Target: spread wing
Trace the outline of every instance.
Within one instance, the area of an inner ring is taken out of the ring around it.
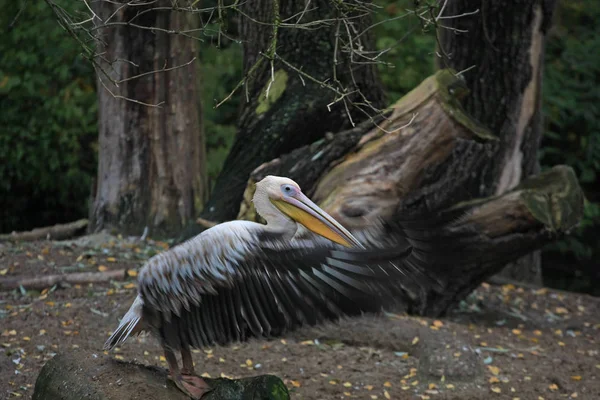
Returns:
[[[139,274],[139,291],[144,303],[144,317],[157,332],[165,344],[173,348],[221,345],[251,337],[272,336],[305,324],[314,324],[343,316],[377,311],[390,299],[402,300],[407,296],[415,296],[417,291],[433,283],[411,257],[412,248],[408,246],[384,250],[347,250],[327,241],[309,240],[283,241],[280,236],[250,229],[216,231],[210,235],[202,235],[153,258]]]

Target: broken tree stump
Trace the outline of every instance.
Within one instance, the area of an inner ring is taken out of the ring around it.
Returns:
[[[162,368],[115,360],[101,353],[95,354],[90,351],[81,350],[58,355],[46,363],[37,378],[32,400],[120,400],[124,399],[131,400],[139,399],[148,400],[188,400],[189,398],[167,379],[167,371]],[[215,379],[205,378],[206,382],[214,388],[203,396],[201,400],[235,400],[250,399],[273,400],[289,400],[289,394],[285,385],[278,377],[271,375],[262,375],[254,377],[239,379],[229,379],[221,378]]]
[[[469,91],[463,81],[448,70],[442,70],[427,79],[392,106],[385,120],[369,131],[360,126],[308,146],[303,147],[257,168],[252,174],[245,191],[238,219],[258,220],[251,201],[255,184],[267,175],[284,175],[296,180],[309,197],[352,232],[366,229],[379,219],[390,223],[415,215],[425,216],[448,212],[462,216],[440,228],[435,241],[439,244],[453,243],[454,249],[438,250],[438,260],[430,266],[446,275],[447,286],[443,293],[429,293],[407,305],[407,310],[421,315],[440,316],[465,297],[485,279],[501,271],[505,265],[564,235],[577,225],[583,214],[583,194],[573,170],[567,166],[557,166],[536,176],[531,176],[512,189],[500,195],[484,196],[494,179],[491,168],[498,144],[497,138],[466,113],[459,100]]]

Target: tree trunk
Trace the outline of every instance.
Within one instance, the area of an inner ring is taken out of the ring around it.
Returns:
[[[494,150],[495,154],[478,195],[502,194],[518,185],[521,180],[539,171],[538,150],[542,132],[541,109],[541,90],[545,37],[551,23],[555,0],[488,1],[476,0],[455,0],[447,2],[443,15],[447,17],[467,14],[479,9],[476,14],[440,20],[446,28],[441,27],[437,30],[440,37],[440,65],[460,71],[473,67],[464,73],[465,82],[471,91],[464,101],[464,107],[469,114],[497,135],[500,141]],[[507,266],[502,275],[518,280],[541,284],[540,252],[533,252]]]
[[[99,116],[99,162],[97,184],[94,201],[90,211],[90,232],[112,227],[125,232],[139,234],[147,227],[155,234],[172,234],[179,231],[188,220],[194,217],[206,194],[205,149],[202,129],[196,57],[197,51],[196,41],[183,35],[169,34],[163,30],[177,31],[196,28],[199,21],[191,14],[167,10],[148,10],[161,5],[154,2],[143,5],[125,5],[107,1],[95,2],[95,11],[101,20],[112,23],[124,23],[134,19],[136,26],[119,25],[111,26],[97,25],[99,58],[102,71],[98,70]],[[163,6],[170,6],[170,2],[160,0]],[[114,86],[107,76],[120,84]],[[155,26],[157,30],[142,28]]]
[[[311,1],[309,8],[305,2],[289,0],[258,0],[250,2],[242,2],[241,35],[244,40],[244,71],[249,77],[239,95],[248,100],[242,107],[237,136],[202,215],[204,219],[220,222],[233,219],[237,215],[245,184],[251,172],[259,165],[324,137],[327,132],[338,132],[351,125],[344,102],[340,101],[328,107],[339,96],[330,89],[312,80],[311,77],[320,82],[330,81],[330,86],[343,91],[359,90],[376,108],[384,107],[384,95],[373,64],[354,64],[342,48],[348,41],[344,25],[330,22],[319,25],[308,25],[310,29],[280,26],[274,30],[274,23],[299,21],[302,25],[337,17],[346,11],[342,2],[336,5],[328,0]],[[352,39],[353,45],[368,49],[373,49],[371,38],[368,33]],[[370,17],[367,12],[365,16],[349,20],[358,33],[369,25]],[[367,117],[349,104],[348,109],[355,123]],[[349,101],[359,101],[360,93],[345,97]],[[306,75],[300,75],[296,68]]]

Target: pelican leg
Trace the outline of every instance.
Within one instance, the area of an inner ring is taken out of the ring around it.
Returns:
[[[192,375],[196,372],[194,372],[194,368],[192,356],[189,347],[183,347],[181,351],[182,361],[183,367],[180,372],[184,375]]]
[[[211,390],[203,379],[194,375],[182,374],[182,372],[179,368],[175,354],[171,351],[165,349],[165,357],[169,366],[169,374],[168,378],[172,380],[180,390],[194,400],[198,400],[207,392]],[[191,355],[188,348],[187,361],[183,361],[189,363],[191,359]],[[182,357],[184,352],[182,350]]]

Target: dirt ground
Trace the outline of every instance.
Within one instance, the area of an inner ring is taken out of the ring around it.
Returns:
[[[194,355],[198,371],[213,377],[241,377],[271,373],[283,378],[293,399],[524,399],[600,399],[600,298],[548,290],[483,284],[447,318],[435,320],[392,314],[376,317],[365,317],[314,328],[307,328],[272,341],[252,341],[247,343],[198,351]],[[126,281],[45,289],[41,291],[15,290],[0,292],[0,398],[31,398],[37,375],[45,362],[57,354],[77,350],[101,354],[102,345],[135,296],[135,277]],[[68,272],[86,272],[127,268],[136,271],[145,259],[169,246],[159,242],[140,242],[101,236],[68,242],[38,242],[26,244],[0,244],[0,280],[12,277],[27,277]],[[109,355],[117,359],[167,367],[155,340],[150,337],[140,337],[130,341]]]

